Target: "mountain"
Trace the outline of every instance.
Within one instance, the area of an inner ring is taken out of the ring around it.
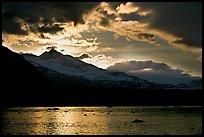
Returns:
[[[59,83],[63,83],[63,80],[66,84],[66,79],[73,79],[79,81],[81,81],[81,83],[89,83],[90,87],[95,87],[116,88],[121,88],[140,89],[159,88],[163,87],[161,85],[152,83],[145,80],[139,79],[138,77],[132,76],[122,72],[110,72],[106,70],[98,68],[94,65],[88,64],[80,60],[69,55],[64,55],[53,49],[48,52],[44,52],[42,55],[38,56],[27,54],[23,54],[23,57],[34,65],[39,68],[41,68],[41,71],[48,75],[52,73],[51,79],[53,79],[53,74],[54,76],[59,78],[56,78],[62,82],[58,82]],[[58,81],[56,79],[55,82],[57,82]]]
[[[0,59],[1,65],[0,69],[1,77],[1,88],[6,89],[6,91],[9,91],[14,89],[17,91],[28,91],[32,89],[38,90],[41,89],[52,90],[52,85],[51,81],[49,81],[43,73],[42,73],[34,66],[29,62],[22,57],[22,56],[17,53],[12,52],[12,51],[7,48],[3,46],[0,46]]]
[[[200,80],[195,80],[191,81],[191,85],[195,85],[198,86],[202,85],[202,79],[198,79]]]
[[[60,53],[53,50],[46,52],[39,57],[34,55],[28,54],[21,55],[13,52],[6,47],[0,46],[0,59],[1,65],[0,69],[1,91],[3,93],[1,96],[1,105],[4,107],[29,106],[77,106],[98,105],[102,106],[107,105],[111,106],[114,105],[162,105],[197,105],[201,104],[203,92],[201,90],[197,91],[193,90],[182,92],[178,92],[178,88],[173,85],[164,85],[151,83],[133,76],[130,76],[124,73],[118,72],[110,72],[85,63],[71,56],[63,55]],[[200,81],[193,81],[191,85],[198,85],[202,84],[202,80]],[[177,88],[177,90],[162,90],[160,89],[171,89],[173,88]],[[83,74],[84,71],[88,74]],[[153,91],[152,89],[157,89]]]
[[[193,80],[188,84],[181,83],[177,86],[181,89],[202,89],[202,78],[194,80]]]
[[[127,89],[173,89],[180,88],[178,89],[193,88],[202,88],[202,82],[197,82],[195,81],[190,84],[181,84],[177,86],[170,84],[156,84],[122,72],[114,72],[105,70],[84,62],[80,60],[69,55],[64,55],[57,51],[53,49],[48,52],[44,52],[41,56],[37,56],[30,54],[24,54],[20,55],[11,51],[5,47],[0,47],[2,67],[1,68],[1,78],[5,87],[9,88],[16,87],[17,90],[28,90],[30,89],[35,90],[44,89],[47,91],[59,90],[86,89],[112,88]],[[12,86],[5,86],[12,82]]]

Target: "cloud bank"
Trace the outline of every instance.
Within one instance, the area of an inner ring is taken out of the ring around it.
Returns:
[[[189,83],[193,80],[198,78],[193,77],[182,70],[178,69],[174,69],[172,68],[168,65],[164,63],[158,63],[151,61],[128,61],[126,62],[115,63],[114,65],[108,67],[107,70],[114,71],[124,72],[129,74],[137,76],[143,79],[149,80],[149,81],[161,84],[174,84],[185,83]]]

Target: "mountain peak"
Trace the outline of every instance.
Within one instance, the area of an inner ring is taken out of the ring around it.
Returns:
[[[58,54],[62,55],[63,54],[54,49],[50,49],[52,50],[48,51],[48,53],[53,54]]]
[[[51,51],[47,51],[40,55],[41,58],[54,58],[58,57],[63,56],[63,54],[59,52],[54,49],[49,50]]]

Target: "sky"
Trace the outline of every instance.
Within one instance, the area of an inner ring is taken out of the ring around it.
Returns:
[[[39,55],[53,48],[65,55],[71,55],[80,59],[85,62],[93,64],[101,68],[132,73],[164,74],[169,76],[180,75],[197,76],[202,77],[202,2],[111,2],[64,2],[58,3],[48,2],[2,2],[2,44],[17,53],[29,53]]]

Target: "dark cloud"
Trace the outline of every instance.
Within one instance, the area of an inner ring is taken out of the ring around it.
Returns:
[[[77,57],[74,57],[81,60],[85,58],[92,58],[92,56],[87,53],[85,53]]]
[[[116,9],[119,5],[123,3],[124,4],[127,2],[108,2],[110,7],[115,10],[116,10]]]
[[[21,30],[21,26],[19,22],[16,21],[18,20],[14,17],[7,17],[5,20],[2,16],[3,20],[2,18],[2,32],[5,32],[9,34],[15,34],[24,35],[28,34],[28,32],[22,29]]]
[[[103,10],[99,8],[97,9],[96,10],[104,16],[102,17],[101,18],[101,19],[99,23],[100,25],[105,26],[109,26],[110,24],[110,20],[113,20],[111,21],[115,20],[116,16],[115,14],[108,14],[107,11],[103,11]]]
[[[53,50],[58,48],[56,46],[53,46],[45,48],[48,50]]]
[[[170,66],[167,65],[163,63],[156,63],[152,61],[130,61],[126,62],[117,63],[113,66],[110,66],[109,69],[113,69],[116,68],[120,71],[139,71],[147,68],[151,68],[151,69],[159,71],[162,70],[171,70]],[[121,67],[118,67],[119,66]]]
[[[137,35],[139,39],[144,39],[150,41],[155,41],[155,38],[153,34],[145,33],[140,33]]]
[[[120,16],[122,19],[122,21],[127,21],[131,20],[136,21],[143,21],[148,19],[150,17],[148,16],[142,16],[137,13],[133,12],[134,13],[126,14],[120,14]]]
[[[50,38],[41,33],[39,36],[39,38],[44,39],[48,39]]]
[[[109,26],[110,22],[109,21],[107,18],[102,18],[100,22],[100,25],[105,26]]]
[[[133,4],[140,7],[140,10],[144,10],[144,11],[148,10],[152,10],[153,12],[149,17],[150,27],[159,29],[168,33],[174,34],[174,35],[182,38],[182,40],[178,40],[174,42],[178,43],[182,43],[185,44],[189,46],[200,48],[202,47],[202,2],[138,2]]]
[[[107,70],[114,71],[125,72],[130,74],[135,75],[143,79],[144,79],[157,83],[165,84],[164,83],[174,84],[185,83],[190,83],[193,79],[197,79],[196,78],[191,76],[188,74],[183,74],[183,70],[178,69],[174,69],[172,68],[168,65],[164,63],[156,63],[152,61],[129,61],[125,62],[117,63],[107,68]]]
[[[23,34],[21,35],[27,34],[27,31],[21,29],[21,23],[16,19],[20,19],[29,24],[34,24],[41,23],[45,25],[41,28],[39,28],[39,31],[46,32],[54,32],[52,33],[62,30],[60,29],[63,29],[58,26],[53,24],[55,22],[61,22],[74,21],[75,24],[80,23],[84,23],[83,19],[82,18],[82,14],[86,13],[92,9],[97,5],[100,3],[94,2],[63,2],[11,2],[3,2],[2,7],[2,31],[5,32],[15,34]],[[31,31],[33,30],[35,29],[31,29]]]
[[[38,32],[49,33],[55,33],[64,29],[64,28],[61,27],[57,24],[53,25],[46,25],[45,27],[45,25],[41,27],[38,27]]]

